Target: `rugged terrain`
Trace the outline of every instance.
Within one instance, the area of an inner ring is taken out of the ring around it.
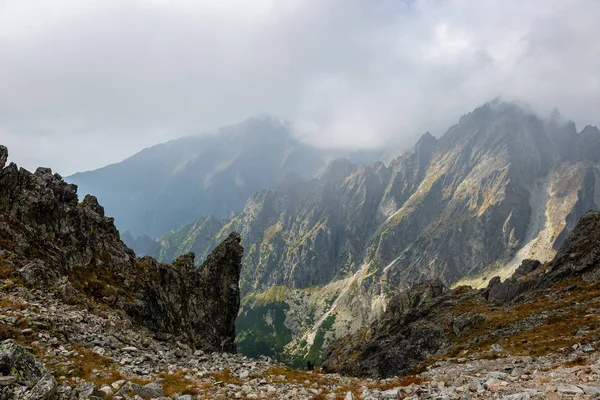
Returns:
[[[179,339],[197,349],[235,351],[235,321],[238,311],[240,298],[238,285],[243,251],[238,233],[232,233],[217,246],[200,268],[195,267],[193,253],[179,257],[171,264],[162,264],[151,258],[136,259],[135,254],[123,244],[111,218],[105,217],[103,209],[94,197],[89,195],[79,204],[75,186],[66,183],[47,168],[40,168],[33,174],[12,164],[6,166],[8,150],[0,145],[0,278],[18,279],[28,286],[58,293],[68,303],[86,305],[99,304],[124,311],[133,322],[149,329],[158,337]]]
[[[241,213],[222,221],[208,216],[161,237],[154,254],[166,261],[189,251],[206,254],[232,229],[240,232],[247,252],[242,273],[242,309],[238,321],[240,349],[248,355],[258,348],[266,353],[300,363],[319,360],[324,346],[335,338],[357,331],[383,312],[388,301],[399,288],[408,288],[414,283],[437,277],[447,286],[466,284],[484,288],[492,276],[509,277],[526,258],[549,262],[582,215],[600,203],[600,152],[600,131],[590,125],[578,133],[574,123],[557,119],[545,120],[515,105],[493,101],[464,116],[439,139],[426,133],[412,150],[387,164],[379,163],[357,166],[346,160],[333,160],[316,180],[308,181],[290,179],[271,190],[262,191],[251,196]]]
[[[525,399],[595,398],[600,390],[600,355],[583,337],[573,338],[574,346],[555,350],[547,355],[534,357],[514,355],[511,350],[503,350],[483,358],[476,352],[464,351],[460,357],[440,358],[423,367],[424,371],[415,375],[387,379],[355,378],[315,371],[294,370],[276,364],[267,358],[251,359],[237,355],[195,351],[182,343],[158,341],[146,330],[134,326],[128,317],[114,310],[66,304],[56,293],[27,289],[9,279],[2,282],[0,291],[0,400],[29,399],[86,399],[171,398],[180,400],[199,399],[385,399],[389,400],[402,398],[417,399],[446,398],[454,399],[503,398],[516,400]]]

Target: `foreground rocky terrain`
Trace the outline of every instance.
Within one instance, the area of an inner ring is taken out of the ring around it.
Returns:
[[[597,350],[600,344],[583,334],[569,339],[574,345],[554,348],[544,356],[523,356],[497,338],[506,348],[494,343],[475,350],[466,349],[457,357],[439,357],[421,366],[422,372],[386,379],[354,378],[314,371],[293,370],[275,363],[267,358],[251,359],[238,355],[193,350],[183,343],[159,341],[147,330],[134,326],[129,318],[122,313],[100,306],[84,307],[66,304],[57,294],[23,287],[7,278],[0,285],[0,399],[134,399],[167,398],[183,400],[196,399],[414,399],[525,399],[596,398],[600,392],[600,355]]]

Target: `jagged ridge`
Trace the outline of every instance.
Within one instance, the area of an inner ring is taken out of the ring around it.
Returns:
[[[31,285],[47,290],[53,287],[69,302],[100,302],[126,312],[134,322],[152,329],[160,338],[177,337],[202,350],[235,351],[235,321],[239,306],[239,280],[243,250],[239,234],[233,232],[220,243],[200,268],[194,267],[194,253],[177,258],[172,265],[160,263],[150,258],[136,260],[134,252],[123,244],[111,218],[105,217],[104,210],[93,196],[86,196],[82,202],[78,203],[76,186],[64,182],[60,176],[45,168],[40,168],[33,174],[12,164],[6,166],[9,150],[0,145],[0,249],[6,264],[3,273],[20,277]]]

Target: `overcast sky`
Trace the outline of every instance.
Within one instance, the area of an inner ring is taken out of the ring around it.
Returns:
[[[63,174],[96,168],[122,159],[147,146],[190,133],[234,123],[261,112],[289,120],[299,134],[317,145],[361,147],[393,143],[400,146],[414,143],[415,138],[428,129],[438,137],[460,115],[497,96],[523,101],[542,114],[556,106],[581,129],[586,124],[600,124],[600,44],[599,35],[600,0],[51,0],[0,0],[0,143],[10,146],[11,160],[31,169],[44,164]]]

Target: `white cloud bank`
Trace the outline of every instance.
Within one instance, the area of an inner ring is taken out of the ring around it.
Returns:
[[[264,112],[292,121],[300,135],[318,145],[356,147],[411,144],[426,129],[438,135],[461,114],[497,96],[519,100],[546,114],[555,106],[580,125],[600,123],[600,44],[597,23],[600,18],[600,1],[594,0],[201,0],[0,0],[0,142],[10,147],[12,159],[29,168],[46,164],[64,174],[97,167],[119,160],[144,147],[182,135],[240,121],[248,116]]]

